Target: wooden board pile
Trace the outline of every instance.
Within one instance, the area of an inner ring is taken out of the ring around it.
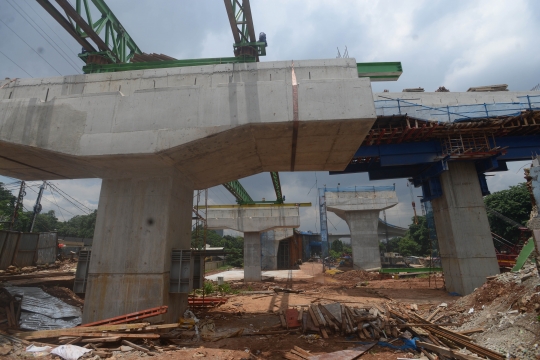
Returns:
[[[317,333],[324,339],[329,338],[329,334],[348,336],[356,336],[362,342],[388,341],[393,339],[417,337],[416,346],[421,351],[430,359],[437,358],[436,354],[444,358],[467,359],[477,359],[479,358],[468,354],[475,354],[485,359],[501,360],[506,359],[503,355],[474,343],[467,335],[479,329],[467,332],[456,332],[446,328],[450,326],[455,326],[460,324],[436,323],[432,321],[441,310],[438,308],[423,318],[416,312],[419,309],[415,306],[406,307],[402,304],[394,302],[387,302],[383,305],[376,304],[349,306],[338,303],[323,304],[319,303],[302,306],[284,311],[279,314],[283,328],[291,329],[300,329],[305,333]],[[467,349],[468,355],[459,351]]]
[[[122,350],[122,346],[129,347],[133,350],[142,351],[152,356],[152,349],[159,348],[152,341],[160,339],[167,332],[173,329],[189,328],[191,325],[183,325],[179,323],[170,324],[154,325],[146,322],[140,323],[92,326],[53,330],[44,330],[28,332],[22,332],[14,333],[13,336],[19,339],[25,344],[32,344],[47,345],[53,347],[70,344],[80,346],[94,350],[94,354],[103,357],[107,357],[112,355],[112,351],[118,351]],[[145,346],[135,344],[136,341],[142,341]],[[176,345],[171,350],[177,350]]]

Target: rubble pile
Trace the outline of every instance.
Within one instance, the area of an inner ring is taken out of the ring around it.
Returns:
[[[342,281],[353,282],[367,281],[380,280],[382,276],[377,272],[369,272],[362,270],[352,270],[348,271],[334,275],[334,279],[335,278]]]
[[[506,354],[508,358],[529,359],[540,359],[540,281],[534,265],[528,264],[518,272],[508,272],[489,278],[487,282],[471,294],[460,299],[453,304],[444,312],[445,320],[462,324],[456,331],[466,331],[472,329],[483,329],[471,336],[477,343],[488,348]]]

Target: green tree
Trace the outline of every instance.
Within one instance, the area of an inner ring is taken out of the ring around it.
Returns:
[[[425,216],[417,216],[418,224],[415,225],[414,218],[411,219],[412,221],[406,234],[403,239],[408,239],[413,241],[420,246],[415,253],[410,255],[416,255],[423,256],[431,254],[431,242],[429,238],[429,230]],[[406,248],[413,250],[413,248],[408,245],[402,245]],[[404,255],[404,254],[400,251]]]
[[[73,217],[65,222],[58,222],[57,228],[59,236],[67,236],[83,238],[93,238],[97,215],[97,210],[94,210],[91,214],[85,215],[78,215]]]
[[[342,253],[344,248],[343,242],[341,240],[337,239],[338,240],[334,240],[331,245],[331,250],[332,250],[338,253]]]
[[[9,229],[9,223],[13,214],[17,197],[13,195],[10,191],[6,189],[4,184],[0,182],[0,229]]]
[[[56,231],[61,223],[59,222],[53,209],[45,213],[41,213],[36,216],[33,232],[49,232]],[[29,232],[33,215],[33,212],[29,211],[26,211],[19,214],[18,220],[14,227],[14,231]]]
[[[405,256],[420,255],[421,253],[421,248],[420,244],[419,244],[411,238],[407,237],[402,237],[404,238],[401,238],[398,244],[398,251],[401,255]]]
[[[530,196],[525,183],[521,183],[506,190],[499,191],[484,197],[484,202],[487,207],[494,210],[507,217],[525,226],[529,218],[532,207]],[[520,232],[517,227],[507,222],[502,220],[488,210],[488,218],[490,225],[491,231],[504,238],[513,242],[518,242]]]

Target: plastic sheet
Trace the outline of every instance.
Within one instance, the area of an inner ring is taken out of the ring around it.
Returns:
[[[59,356],[66,360],[76,360],[91,350],[81,347],[74,345],[61,345],[61,346],[54,348],[51,352],[51,354],[54,354]]]

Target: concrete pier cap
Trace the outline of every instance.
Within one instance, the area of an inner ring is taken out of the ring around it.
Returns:
[[[265,207],[261,206],[256,206],[252,207],[248,206],[239,206],[232,208],[221,208],[215,209],[209,208],[207,212],[207,227],[211,229],[229,229],[239,231],[244,233],[244,281],[248,282],[257,281],[261,281],[262,261],[263,254],[261,246],[261,233],[269,231],[267,230],[279,229],[271,235],[275,236],[276,233],[283,235],[287,233],[285,228],[297,228],[300,226],[300,221],[299,206],[295,205],[277,205]],[[275,252],[277,257],[277,249]]]
[[[379,215],[380,211],[390,208],[396,205],[398,201],[394,186],[358,186],[352,187],[326,189],[325,194],[327,210],[333,212],[339,217],[347,222],[351,235],[351,243],[353,255],[353,267],[368,270],[381,268],[378,229]]]
[[[369,78],[358,78],[355,58],[323,60],[299,60],[291,61],[215,65],[80,75],[37,79],[0,80],[0,174],[26,180],[44,180],[90,178],[103,178],[83,318],[85,323],[168,304],[170,312],[156,320],[175,321],[187,306],[187,294],[169,294],[169,275],[172,249],[190,249],[192,191],[267,171],[319,171],[344,170],[377,118]],[[270,229],[257,226],[253,232]]]

